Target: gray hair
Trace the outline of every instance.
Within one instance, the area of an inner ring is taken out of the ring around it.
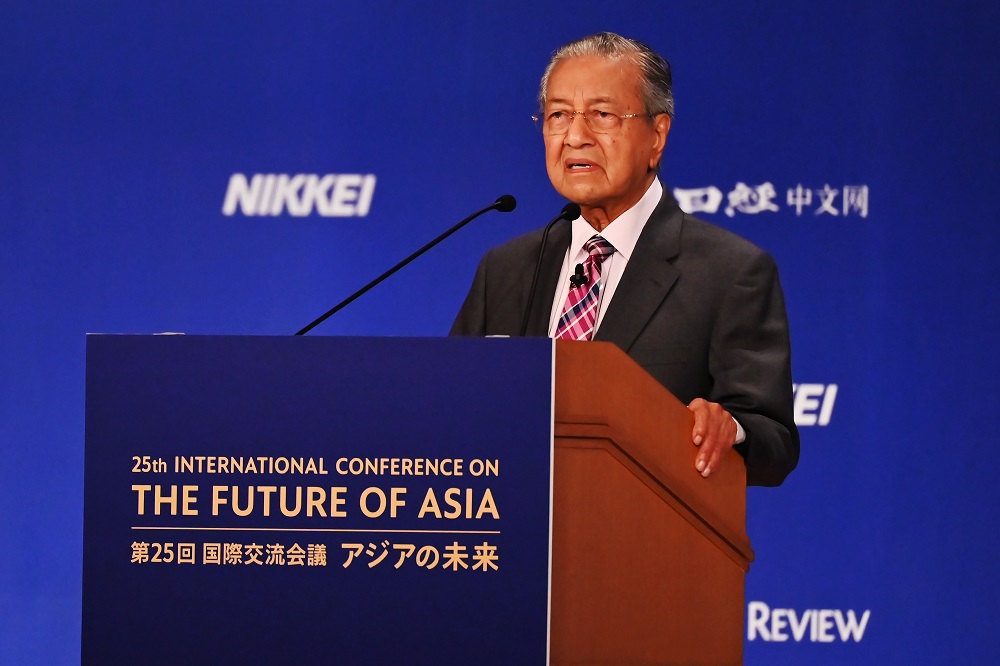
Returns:
[[[563,60],[583,56],[597,56],[612,60],[625,59],[638,66],[642,74],[639,84],[639,91],[643,101],[645,113],[651,117],[665,113],[673,120],[674,114],[674,100],[672,90],[671,64],[644,43],[609,32],[602,32],[579,39],[560,48],[554,52],[542,77],[538,98],[540,110],[544,111],[544,107],[547,97],[547,88],[550,75],[556,64]]]

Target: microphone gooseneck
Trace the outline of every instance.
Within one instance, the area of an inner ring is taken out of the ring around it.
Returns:
[[[548,236],[553,226],[558,222],[563,219],[571,221],[580,216],[581,212],[580,206],[576,203],[570,202],[564,206],[559,215],[550,222],[544,229],[529,292],[526,308],[524,312],[520,335],[523,337],[527,334],[528,321],[534,302],[538,279]]]
[[[506,194],[500,197],[492,204],[470,215],[407,257],[322,315],[300,330],[294,335],[303,335],[352,302],[393,274],[461,228],[476,218],[491,210],[497,210],[501,212],[510,212],[516,208],[516,200],[512,195]]]

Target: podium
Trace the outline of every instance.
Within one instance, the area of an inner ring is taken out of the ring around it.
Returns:
[[[614,345],[530,339],[275,338],[240,336],[88,336],[82,663],[374,663],[733,664],[741,662],[744,576],[753,557],[745,531],[745,472],[735,452],[708,480],[694,472],[691,413]]]
[[[611,343],[560,343],[556,344],[555,439],[552,570],[552,662],[558,664],[739,664],[742,660],[744,577],[753,556],[745,530],[746,483],[743,460],[732,450],[714,475],[705,480],[693,470],[695,448],[690,439],[694,419],[689,410]]]

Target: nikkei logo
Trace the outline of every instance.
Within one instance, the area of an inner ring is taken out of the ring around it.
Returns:
[[[227,216],[235,215],[237,207],[244,216],[277,216],[287,211],[289,215],[300,217],[308,216],[314,212],[326,217],[365,217],[369,212],[377,177],[371,174],[296,174],[254,174],[250,180],[242,173],[234,173],[230,178],[221,213]]]
[[[807,639],[812,642],[861,641],[870,618],[871,610],[865,610],[859,619],[854,610],[843,611],[835,609],[810,609],[798,612],[789,608],[770,608],[765,602],[753,601],[748,604],[747,640],[752,641],[783,642],[791,639],[798,643]]]
[[[820,384],[804,383],[802,384],[793,384],[793,398],[794,421],[797,426],[829,425],[838,391],[838,384]]]
[[[802,216],[804,211],[811,210],[813,216],[847,217],[852,215],[864,218],[868,217],[869,185],[844,185],[838,189],[825,184],[819,189],[807,188],[800,183],[786,191],[785,204],[795,211],[796,216]],[[723,212],[729,217],[734,217],[736,213],[754,215],[765,212],[778,212],[782,209],[775,200],[779,195],[771,181],[751,186],[739,181],[726,195],[727,205]],[[701,212],[713,214],[717,213],[723,200],[723,192],[715,186],[698,188],[674,188],[673,193],[681,209],[690,214]]]

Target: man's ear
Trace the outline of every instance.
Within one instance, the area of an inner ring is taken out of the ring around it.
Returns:
[[[652,171],[658,171],[662,159],[662,155],[666,145],[668,136],[671,126],[671,118],[666,114],[659,114],[653,118],[652,125],[654,132],[654,139],[653,150],[650,157],[650,163],[647,167]]]

